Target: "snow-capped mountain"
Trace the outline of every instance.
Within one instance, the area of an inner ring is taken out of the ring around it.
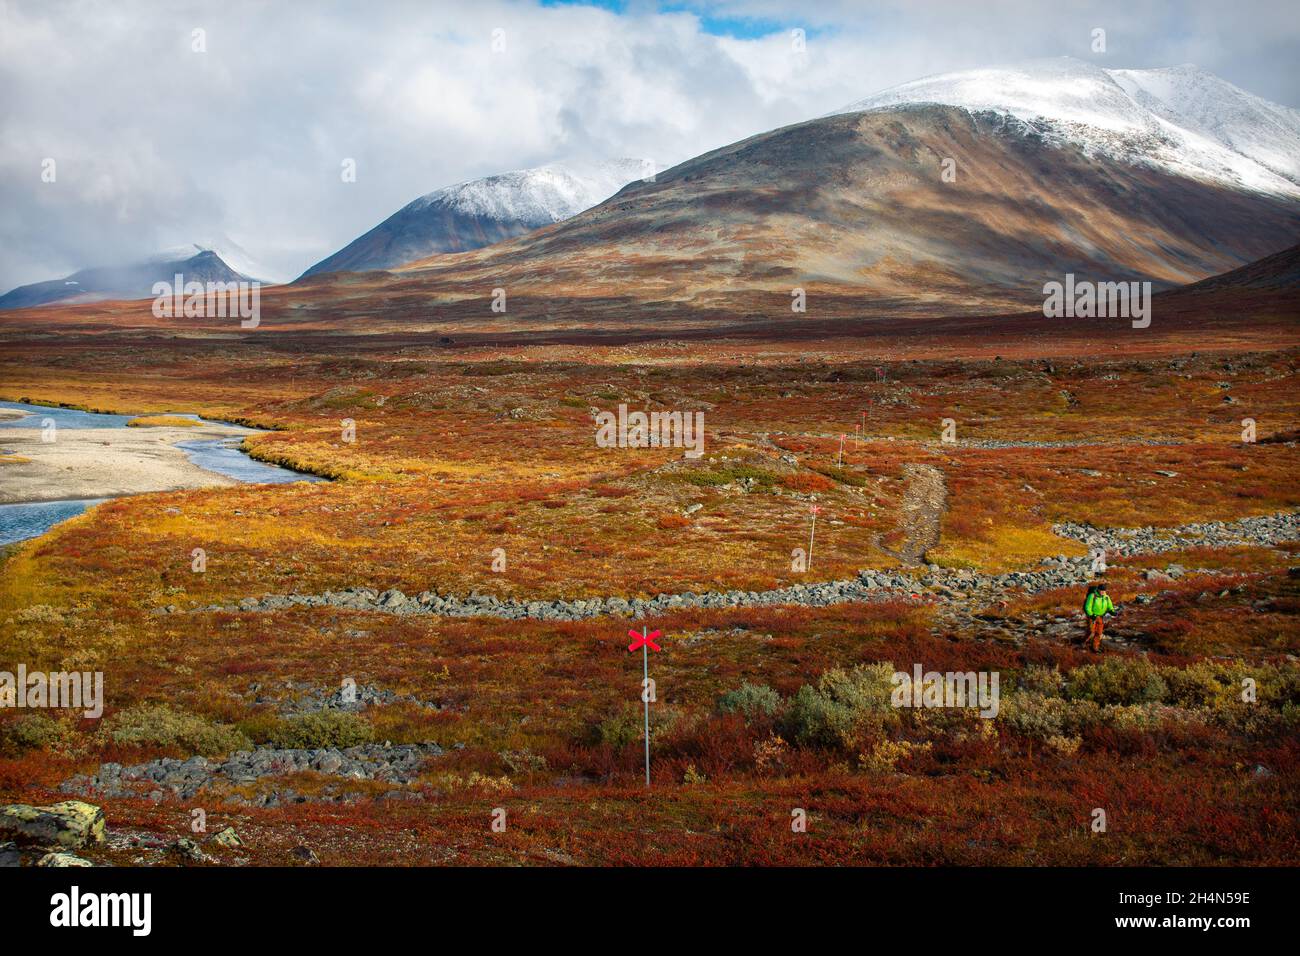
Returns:
[[[201,253],[210,252],[214,254],[231,269],[246,279],[250,278],[267,284],[284,280],[283,275],[274,275],[273,270],[257,261],[230,237],[223,234],[213,238],[206,238],[165,248],[150,256],[147,261],[161,263],[183,262]]]
[[[182,274],[186,281],[210,282],[259,281],[254,277],[235,269],[218,253],[199,242],[160,252],[142,262],[80,270],[63,278],[34,283],[17,287],[0,297],[0,309],[32,307],[59,302],[89,302],[113,299],[136,299],[152,297],[154,283],[161,281],[172,283],[176,274]]]
[[[1294,245],[1300,233],[1300,186],[1284,175],[1291,111],[1262,102],[1198,71],[1173,83],[1164,71],[1116,75],[1074,60],[1058,60],[1010,69],[976,71],[908,83],[837,113],[764,133],[686,161],[554,226],[459,256],[432,256],[396,269],[385,288],[395,301],[464,297],[464,290],[510,284],[521,300],[605,303],[630,299],[736,314],[772,314],[796,287],[875,311],[1006,312],[1041,308],[1044,282],[1072,273],[1101,281],[1151,281],[1158,291],[1229,271]],[[959,178],[944,179],[947,157],[959,157]]]
[[[1186,176],[1245,190],[1300,198],[1300,112],[1254,96],[1192,65],[1150,70],[1107,70],[1073,58],[1065,57],[1005,67],[972,70],[931,76],[889,88],[834,112],[851,113],[932,103],[1008,115],[1023,121],[1049,141],[1073,144],[1087,152],[1158,167]]]
[[[555,164],[504,173],[443,188],[418,198],[333,255],[310,267],[301,277],[336,271],[384,270],[433,255],[477,249],[564,220],[604,201],[630,182],[650,176],[658,167],[633,158],[586,164]]]

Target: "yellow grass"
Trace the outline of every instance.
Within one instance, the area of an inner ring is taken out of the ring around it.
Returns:
[[[127,427],[192,427],[201,426],[203,423],[195,419],[179,416],[157,415],[153,416],[142,416],[134,418],[127,422]]]

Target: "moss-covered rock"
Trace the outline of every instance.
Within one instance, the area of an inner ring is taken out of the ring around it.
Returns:
[[[43,867],[92,867],[94,864],[73,854],[64,852],[52,852],[44,855],[37,861],[36,866]]]
[[[233,827],[228,826],[212,836],[210,842],[226,848],[236,848],[244,846],[242,841]]]
[[[102,808],[80,801],[66,801],[46,807],[17,804],[0,807],[0,839],[7,839],[23,846],[76,849],[104,840],[105,818]]]

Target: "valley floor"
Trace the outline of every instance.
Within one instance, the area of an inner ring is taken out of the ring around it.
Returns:
[[[374,342],[350,351],[272,336],[235,347],[196,340],[9,342],[0,363],[0,396],[135,412],[165,412],[181,394],[192,412],[272,429],[247,440],[254,457],[335,479],[321,484],[179,486],[106,502],[35,540],[6,549],[0,569],[0,670],[104,672],[104,716],[0,709],[0,804],[83,800],[105,809],[108,835],[81,855],[121,865],[284,864],[1294,864],[1299,862],[1300,576],[1296,571],[1300,402],[1293,334],[1209,350],[1183,342],[1134,357],[1107,352],[953,358],[961,342],[937,342],[938,354],[882,359],[874,342],[629,343],[581,349],[558,343],[527,348]],[[592,414],[618,407],[704,412],[706,444],[698,460],[674,448],[599,448]],[[1002,697],[995,717],[967,708],[892,707],[892,673],[923,670],[998,673]],[[1082,646],[1081,595],[1100,550],[1119,613],[1100,656]],[[653,788],[643,786],[641,662],[627,633],[643,624],[663,633],[650,660]],[[111,458],[47,463],[125,482]],[[0,459],[0,487],[14,495],[26,465]],[[123,440],[169,445],[156,429]]]

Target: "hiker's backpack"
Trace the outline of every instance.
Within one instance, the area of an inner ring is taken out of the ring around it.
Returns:
[[[1087,615],[1091,598],[1098,589],[1096,585],[1090,585],[1088,588],[1083,600],[1082,609],[1083,613]]]

